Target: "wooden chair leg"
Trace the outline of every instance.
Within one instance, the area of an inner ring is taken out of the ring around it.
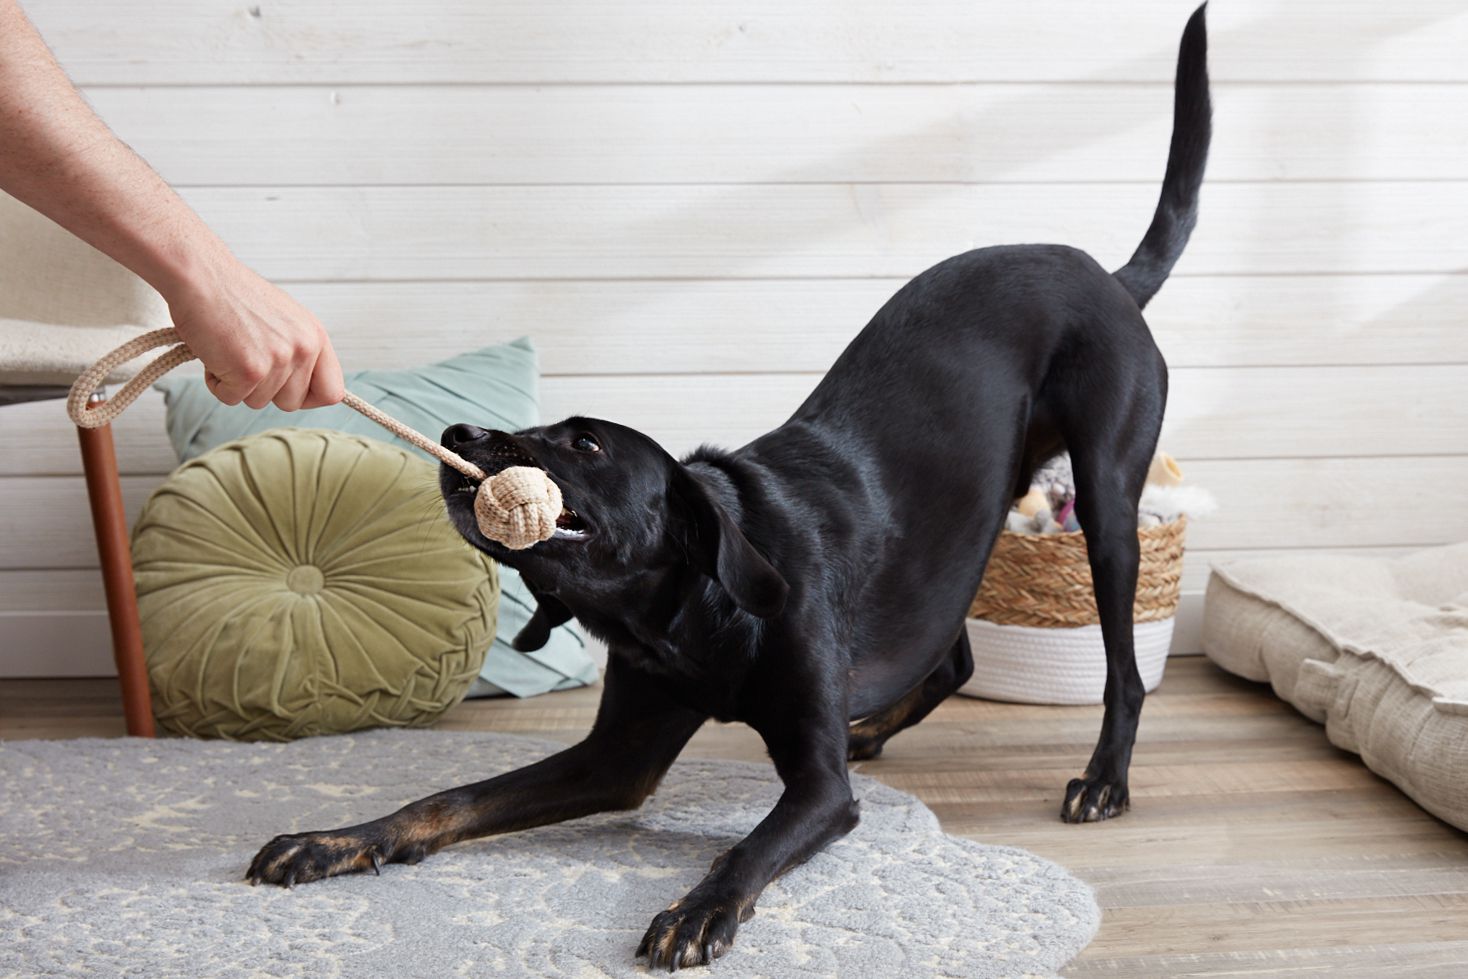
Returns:
[[[115,659],[120,681],[127,733],[132,736],[153,737],[155,733],[148,677],[144,657],[128,531],[111,428],[106,425],[92,429],[78,429],[83,466],[103,578]]]

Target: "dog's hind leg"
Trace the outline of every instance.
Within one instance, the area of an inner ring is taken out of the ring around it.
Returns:
[[[388,862],[416,863],[428,855],[455,842],[552,823],[604,811],[636,808],[652,791],[706,716],[668,703],[654,680],[621,675],[624,669],[615,658],[609,662],[600,709],[591,732],[582,742],[536,763],[481,782],[442,792],[408,805],[388,816],[344,829],[279,836],[267,843],[254,858],[245,877],[252,883],[292,884],[348,873],[379,869]]]
[[[1135,662],[1133,612],[1139,565],[1138,504],[1159,433],[1166,394],[1166,369],[1157,355],[1154,366],[1143,359],[1136,377],[1110,377],[1111,388],[1104,392],[1082,386],[1073,389],[1083,408],[1077,412],[1072,430],[1066,432],[1076,483],[1076,513],[1086,540],[1107,663],[1102,730],[1094,753],[1082,776],[1069,781],[1060,813],[1066,822],[1100,821],[1122,813],[1129,806],[1128,771],[1145,691]],[[1088,374],[1088,380],[1106,376],[1100,371]]]
[[[848,760],[865,760],[874,758],[881,754],[885,742],[901,730],[916,725],[941,703],[966,683],[972,675],[974,664],[966,630],[961,629],[951,652],[931,674],[895,703],[881,711],[852,724],[849,729]]]

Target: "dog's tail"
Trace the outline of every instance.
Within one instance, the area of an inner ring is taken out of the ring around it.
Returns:
[[[1206,2],[1193,13],[1184,30],[1180,44],[1175,86],[1174,119],[1169,156],[1158,205],[1150,226],[1131,259],[1114,274],[1142,309],[1161,287],[1185,248],[1196,222],[1198,200],[1211,138],[1211,106],[1207,68]]]

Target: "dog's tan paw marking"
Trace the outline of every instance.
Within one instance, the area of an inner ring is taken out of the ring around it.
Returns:
[[[1071,780],[1067,787],[1065,798],[1061,808],[1061,819],[1068,823],[1097,822],[1118,816],[1129,808],[1128,788],[1123,784],[1088,775]]]
[[[875,759],[881,755],[884,747],[884,741],[872,736],[868,736],[858,733],[854,728],[849,738],[847,756],[848,761],[862,761]]]
[[[647,957],[649,969],[676,969],[709,964],[728,950],[740,923],[753,916],[753,902],[746,900],[704,900],[686,898],[675,902],[653,919],[637,950],[637,957]]]
[[[389,860],[377,844],[358,837],[332,833],[306,833],[277,836],[263,847],[251,862],[245,878],[252,884],[272,883],[287,887],[345,873],[371,870],[380,873],[381,865]]]

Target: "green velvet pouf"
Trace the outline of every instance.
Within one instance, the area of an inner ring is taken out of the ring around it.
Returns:
[[[493,562],[465,543],[445,520],[434,467],[411,453],[374,439],[328,431],[281,428],[223,445],[180,467],[149,499],[133,531],[133,558],[155,713],[161,728],[176,734],[249,740],[281,740],[381,726],[423,726],[460,701],[480,669],[494,634],[498,589]]]

